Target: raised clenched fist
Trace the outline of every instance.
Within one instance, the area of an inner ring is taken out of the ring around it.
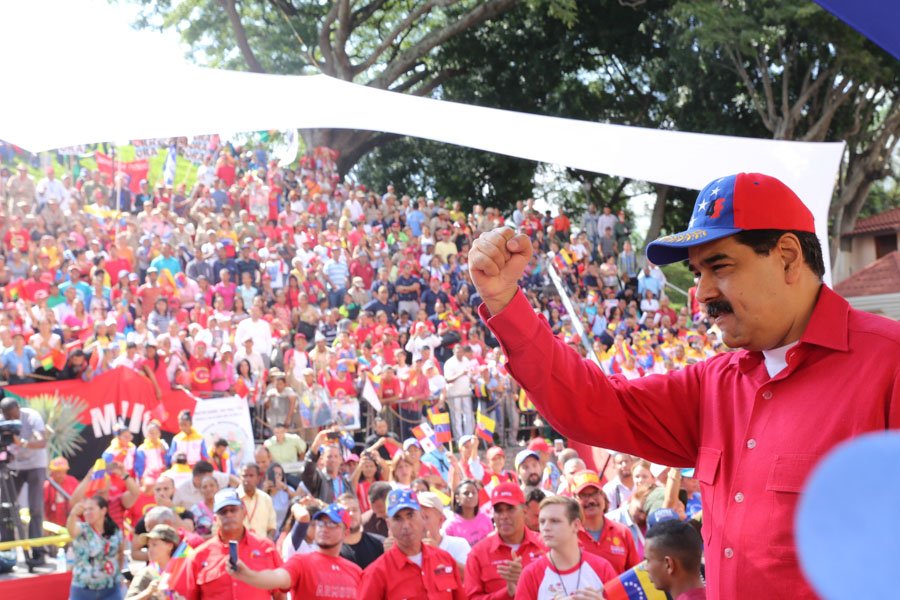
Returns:
[[[489,311],[494,314],[502,311],[515,295],[518,289],[518,283],[534,252],[530,240],[525,234],[516,234],[512,228],[502,227],[482,234],[475,240],[468,256],[469,271],[474,284]]]

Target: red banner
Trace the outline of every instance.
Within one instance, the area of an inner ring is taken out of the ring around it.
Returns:
[[[113,159],[109,156],[101,152],[95,152],[95,159],[97,163],[97,167],[99,171],[112,177],[114,173],[114,167],[118,167],[117,171],[120,171],[130,176],[129,187],[132,193],[140,193],[140,181],[146,178],[149,170],[149,164],[147,158],[129,162],[119,162],[114,165]]]
[[[194,410],[196,402],[192,396],[180,390],[166,393],[157,400],[153,385],[142,375],[131,369],[121,367],[99,375],[89,382],[77,380],[10,386],[5,389],[6,394],[27,399],[42,395],[53,397],[59,402],[83,405],[79,420],[84,426],[80,434],[83,440],[82,449],[77,455],[68,457],[73,475],[79,476],[84,474],[107,446],[117,423],[122,421],[139,439],[150,421],[154,419],[160,421],[163,431],[178,432],[177,413],[184,409]]]

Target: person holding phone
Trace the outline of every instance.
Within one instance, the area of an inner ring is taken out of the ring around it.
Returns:
[[[325,503],[332,503],[342,494],[349,491],[353,491],[349,480],[342,472],[343,458],[339,443],[340,431],[337,425],[319,432],[314,439],[306,456],[301,476],[301,480],[311,495]],[[323,469],[318,468],[319,457],[324,454],[325,459]]]
[[[351,519],[347,510],[337,504],[332,504],[313,515],[312,520],[316,522],[315,535],[316,550],[306,554],[295,554],[282,567],[262,571],[250,568],[239,559],[236,566],[229,569],[231,576],[238,580],[260,589],[290,589],[292,598],[310,600],[328,599],[353,600],[357,598],[362,572],[360,567],[341,556],[342,545],[351,525]]]
[[[280,592],[261,590],[232,577],[228,567],[230,559],[230,542],[236,542],[238,562],[254,572],[280,568],[283,562],[272,541],[257,535],[245,525],[246,509],[236,489],[226,488],[216,493],[213,507],[216,517],[217,528],[214,536],[196,548],[186,563],[183,577],[172,583],[172,591],[188,600],[223,600],[227,599],[256,600],[282,599],[284,595]]]

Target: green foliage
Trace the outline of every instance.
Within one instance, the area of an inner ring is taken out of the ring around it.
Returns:
[[[83,402],[74,398],[45,394],[41,394],[25,399],[26,405],[39,413],[42,418],[49,433],[48,444],[50,457],[61,456],[73,456],[82,449],[83,441],[81,433],[85,426],[79,421],[79,416],[86,408]]]
[[[667,281],[678,288],[686,292],[694,285],[694,278],[684,262],[679,262],[663,266],[661,268],[666,277]],[[666,288],[666,293],[673,307],[677,309],[687,304],[688,298],[679,292],[670,288]]]

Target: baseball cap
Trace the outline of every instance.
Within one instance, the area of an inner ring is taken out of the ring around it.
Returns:
[[[573,478],[573,493],[578,494],[589,487],[595,487],[602,490],[600,476],[595,471],[589,470],[583,470],[576,473]]]
[[[460,437],[458,442],[458,446],[461,447],[465,445],[469,442],[475,439],[474,435],[468,434],[467,434]]]
[[[416,494],[409,490],[398,489],[391,491],[387,498],[387,515],[392,518],[401,510],[407,508],[418,511],[421,507],[418,502]]]
[[[811,212],[788,186],[774,177],[757,173],[739,173],[717,179],[702,189],[696,199],[688,229],[679,233],[658,238],[647,246],[647,257],[654,264],[668,264],[688,259],[688,248],[703,244],[748,230],[793,230],[815,233],[814,220]]]
[[[243,505],[236,489],[232,488],[226,488],[219,491],[215,494],[213,511],[217,513],[224,508],[232,506],[239,506]]]
[[[527,449],[519,452],[516,456],[514,460],[514,466],[517,470],[523,462],[529,458],[532,457],[539,461],[541,457],[533,450]]]
[[[335,503],[333,503],[314,514],[312,518],[316,520],[324,517],[329,519],[336,524],[342,524],[349,528],[350,526],[350,516],[346,509]]]
[[[403,451],[407,450],[413,446],[422,447],[416,438],[412,437],[413,438],[407,438],[403,443]]]
[[[68,471],[70,467],[68,462],[65,457],[60,456],[53,459],[49,462],[48,469],[51,471]]]
[[[552,452],[552,449],[545,439],[541,438],[535,438],[530,440],[527,446],[528,449],[537,452],[544,452],[548,453]]]
[[[162,540],[173,544],[177,546],[180,542],[180,537],[174,528],[165,524],[156,524],[153,528],[147,535],[148,538]]]
[[[491,493],[490,499],[492,507],[498,504],[508,504],[514,506],[525,504],[525,497],[523,492],[517,484],[510,482],[505,482],[495,487]]]
[[[487,450],[486,456],[488,460],[490,460],[499,455],[501,456],[505,456],[505,452],[502,447],[497,446],[493,446]]]
[[[647,518],[647,525],[648,529],[661,522],[673,520],[680,520],[678,515],[672,508],[659,508],[651,513]]]
[[[417,500],[421,508],[432,508],[441,511],[443,511],[445,507],[443,503],[435,493],[431,492],[421,492],[417,494]]]

